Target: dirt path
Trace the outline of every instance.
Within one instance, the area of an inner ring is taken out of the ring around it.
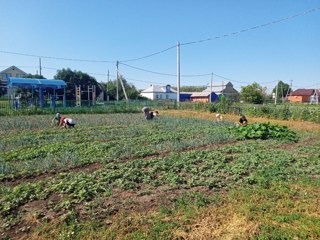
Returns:
[[[292,129],[300,131],[309,131],[307,132],[319,131],[320,133],[320,124],[304,121],[289,121],[285,120],[271,119],[256,117],[247,117],[250,125],[250,123],[259,122],[270,122],[274,124],[284,125],[287,126]],[[215,121],[215,114],[217,113],[202,112],[186,110],[163,110],[162,112],[161,110],[161,115],[168,116],[173,116],[188,117],[206,119],[210,119],[214,121]],[[239,118],[239,116],[230,114],[223,114],[223,120],[237,123]]]

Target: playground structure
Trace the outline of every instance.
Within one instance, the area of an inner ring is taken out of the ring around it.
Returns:
[[[96,103],[96,86],[94,85],[92,85],[87,87],[87,90],[81,90],[81,86],[76,86],[76,105],[77,107],[81,107],[82,103],[82,93],[87,93],[88,98],[87,99],[89,107],[90,105],[94,106]],[[92,104],[89,103],[91,102]]]
[[[44,95],[47,89],[53,89],[53,94],[47,96],[50,100],[50,107],[55,109],[56,105],[56,101],[59,96],[55,94],[57,89],[64,89],[62,97],[63,97],[62,104],[63,102],[63,107],[66,107],[66,83],[62,80],[35,79],[25,78],[10,78],[7,85],[8,91],[9,101],[13,101],[9,105],[16,109],[20,107],[21,94],[16,96],[14,89],[31,89],[31,97],[29,100],[29,106],[32,107],[39,105],[42,109],[45,105],[45,99]],[[35,96],[36,91],[38,94],[39,101],[37,103]]]

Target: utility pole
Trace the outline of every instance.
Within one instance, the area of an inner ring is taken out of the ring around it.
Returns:
[[[117,73],[116,86],[116,100],[119,101],[119,61],[117,61],[116,65],[117,69]]]
[[[177,42],[177,105],[179,108],[180,102],[180,42]]]
[[[213,78],[213,73],[212,71],[211,78],[210,91],[210,104],[212,101],[212,92]]]
[[[282,103],[284,103],[283,89],[283,83],[281,86],[281,91]]]
[[[41,62],[41,58],[39,56],[39,69],[40,77],[42,74],[42,69]]]
[[[276,88],[275,99],[275,104],[277,104],[277,98],[278,90],[279,80],[278,80]]]
[[[120,78],[120,82],[125,96],[125,97],[128,102],[128,98],[126,92],[125,87],[123,83],[122,78]]]
[[[108,87],[109,83],[109,75],[110,77],[109,73],[109,69],[108,68],[107,80],[106,89],[107,97],[107,101],[109,101],[109,91],[108,89],[109,85]]]

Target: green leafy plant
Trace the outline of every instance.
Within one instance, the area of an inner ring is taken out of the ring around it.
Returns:
[[[297,142],[298,140],[297,134],[293,131],[289,129],[285,126],[275,125],[268,122],[269,123],[256,123],[245,126],[240,126],[232,127],[229,129],[237,134],[239,138],[252,139],[274,139],[293,142]]]

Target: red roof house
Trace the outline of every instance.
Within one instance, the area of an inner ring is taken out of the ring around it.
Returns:
[[[309,103],[316,99],[318,103],[319,97],[319,90],[311,89],[298,89],[291,93],[291,94],[288,98],[289,101],[293,103]]]

